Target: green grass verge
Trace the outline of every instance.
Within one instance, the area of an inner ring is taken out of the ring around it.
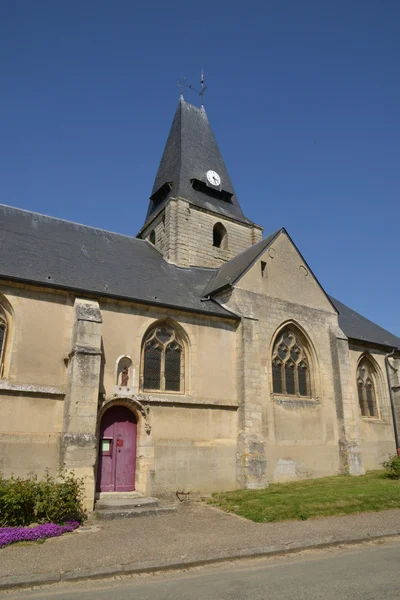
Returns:
[[[225,511],[233,513],[256,522],[274,522],[288,520],[303,520],[320,517],[400,508],[400,481],[385,478],[383,472],[375,471],[359,477],[343,476],[337,476],[286,483],[280,483],[272,484],[267,488],[260,490],[240,490],[231,492],[214,494],[208,503],[219,507]]]

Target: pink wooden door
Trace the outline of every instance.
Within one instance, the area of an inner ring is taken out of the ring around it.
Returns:
[[[133,491],[135,487],[136,443],[136,421],[134,415],[128,408],[121,406],[114,406],[107,410],[102,419],[100,429],[100,443],[98,467],[97,487],[98,491]]]

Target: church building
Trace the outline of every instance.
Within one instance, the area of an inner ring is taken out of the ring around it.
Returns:
[[[158,170],[143,226],[135,238],[7,206],[0,205],[0,470],[5,476],[71,469],[85,480],[86,504],[91,511],[97,493],[137,491],[145,496],[166,496],[181,492],[197,495],[240,488],[257,489],[274,482],[346,473],[357,476],[380,465],[398,447],[396,422],[400,417],[400,339],[360,315],[326,293],[285,228],[263,235],[263,228],[245,217],[203,107],[197,108],[180,98]]]

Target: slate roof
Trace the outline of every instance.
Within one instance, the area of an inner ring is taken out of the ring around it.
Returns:
[[[232,285],[259,257],[283,229],[277,231],[223,265],[219,269],[181,268],[166,262],[158,251],[147,241],[6,206],[0,204],[0,277],[8,279],[102,296],[112,297],[223,317],[239,318],[214,301],[203,299],[228,285]],[[333,298],[329,297],[339,314],[339,324],[349,338],[400,349],[400,339]]]
[[[400,338],[387,331],[332,297],[330,298],[339,314],[339,324],[346,336],[352,339],[364,341],[386,346],[393,348],[400,349]]]
[[[251,224],[252,222],[244,216],[238,200],[204,108],[198,108],[188,103],[181,96],[173,121],[155,180],[152,192],[152,197],[165,183],[171,183],[172,186],[164,200],[159,204],[151,199],[146,218],[145,227],[151,218],[160,211],[170,197],[182,197],[195,206],[213,211],[215,213],[232,218],[237,221]],[[221,188],[225,191],[233,194],[230,202],[215,198],[193,188],[191,179],[196,179],[205,183],[207,170],[215,170],[221,176]]]
[[[204,292],[206,296],[214,294],[228,285],[234,285],[237,280],[242,276],[263,253],[283,229],[282,228],[263,239],[221,266],[214,274],[207,285]]]
[[[4,278],[90,293],[158,305],[170,306],[180,309],[234,318],[234,315],[213,301],[202,301],[203,291],[210,277],[210,269],[193,268],[183,269],[167,263],[156,249],[146,241],[6,206],[0,204],[0,277]]]

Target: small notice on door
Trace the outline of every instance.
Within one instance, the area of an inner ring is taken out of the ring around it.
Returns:
[[[102,452],[109,452],[111,447],[111,440],[102,440]]]

